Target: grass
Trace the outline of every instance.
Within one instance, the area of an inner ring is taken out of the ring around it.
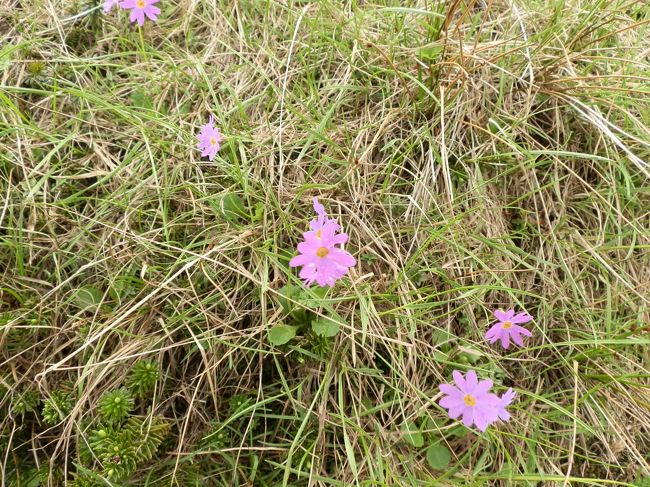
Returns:
[[[11,0],[0,8],[0,248],[0,481],[1,486],[73,485],[448,486],[650,485],[649,313],[650,263],[650,101],[648,88],[650,9],[643,0],[463,1],[161,1],[162,16],[141,29],[128,24],[124,13],[101,14],[97,3]],[[288,262],[311,216],[314,195],[342,222],[358,264],[346,279],[326,294],[304,290]],[[453,370],[472,370],[494,380],[496,391],[517,390],[511,418],[479,434],[449,419],[438,403],[438,384],[449,381]],[[504,351],[483,339],[497,307],[525,309],[535,317],[526,347]],[[212,113],[226,140],[213,163],[200,159],[193,136]],[[342,329],[331,338],[317,337],[304,322],[318,315],[335,316]],[[267,330],[280,324],[298,326],[297,335],[285,345],[271,345]],[[426,458],[433,444],[450,453],[449,461]],[[116,396],[135,403],[131,409],[110,405]]]

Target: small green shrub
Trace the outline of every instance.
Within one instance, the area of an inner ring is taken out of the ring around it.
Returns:
[[[109,424],[114,423],[120,423],[125,419],[126,419],[134,407],[134,399],[128,389],[121,388],[104,394],[100,400],[99,409],[102,419]]]
[[[61,390],[55,390],[50,397],[43,401],[42,416],[45,423],[52,426],[57,424],[67,417],[73,406],[72,400],[69,394]]]
[[[143,398],[149,393],[154,390],[157,381],[159,377],[159,369],[157,364],[154,361],[148,360],[136,362],[127,380],[127,387],[135,397]]]

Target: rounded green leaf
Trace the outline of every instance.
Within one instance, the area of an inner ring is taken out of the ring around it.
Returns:
[[[284,313],[288,314],[294,310],[295,306],[292,301],[298,301],[298,297],[300,293],[300,289],[298,286],[290,285],[285,285],[277,290],[277,299],[284,312]]]
[[[333,337],[339,333],[340,329],[340,325],[336,322],[329,318],[320,316],[312,321],[312,329],[315,334],[319,336],[326,337]]]
[[[421,448],[424,444],[424,438],[417,425],[413,422],[407,422],[402,425],[403,438],[407,443],[416,448]]]
[[[295,337],[296,333],[296,327],[282,324],[272,326],[268,332],[269,342],[273,345],[277,346],[285,344]]]
[[[298,300],[304,305],[308,308],[319,308],[323,304],[326,295],[329,289],[324,287],[317,287],[312,289],[302,289],[298,296]],[[337,314],[336,318],[339,318]]]
[[[131,98],[134,106],[141,108],[152,110],[154,106],[153,99],[142,89],[138,89],[132,93]]]
[[[447,447],[438,443],[431,446],[427,449],[426,456],[426,460],[430,467],[436,470],[442,470],[446,468],[449,464],[451,459],[451,454]]]
[[[103,293],[98,289],[94,287],[90,286],[86,286],[76,290],[74,294],[74,299],[76,303],[79,307],[83,309],[94,308],[98,307],[101,303],[103,298]]]
[[[225,220],[232,222],[236,222],[239,218],[247,216],[244,200],[238,195],[234,193],[227,193],[216,198],[215,203],[217,210]]]
[[[419,49],[418,54],[419,57],[424,60],[433,61],[437,60],[440,56],[442,52],[443,48],[442,46],[436,46],[432,47],[424,48]]]

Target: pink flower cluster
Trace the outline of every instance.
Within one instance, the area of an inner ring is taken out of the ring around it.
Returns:
[[[447,409],[450,418],[455,419],[462,416],[462,423],[468,427],[474,425],[481,431],[485,431],[488,426],[499,419],[506,421],[511,418],[506,408],[511,403],[515,396],[515,392],[510,388],[500,397],[490,392],[493,382],[488,379],[479,381],[476,372],[469,370],[464,378],[459,371],[453,370],[454,385],[448,384],[439,385],[440,391],[444,394],[439,403],[442,407]],[[530,337],[532,333],[527,329],[519,325],[530,321],[534,318],[525,312],[517,313],[512,309],[507,311],[495,310],[494,314],[498,321],[488,329],[485,338],[492,344],[499,340],[504,348],[508,349],[511,339],[516,345],[523,346],[522,335]]]
[[[131,10],[130,18],[130,22],[137,22],[140,26],[144,26],[145,16],[151,20],[156,21],[158,16],[161,12],[159,8],[153,5],[161,0],[104,0],[103,11],[106,13],[110,12],[114,6],[119,5],[120,8],[124,10]]]
[[[328,217],[323,205],[314,197],[313,204],[317,217],[310,222],[310,230],[303,233],[303,240],[297,247],[299,254],[291,259],[289,263],[290,267],[301,267],[299,275],[307,286],[316,283],[320,286],[334,286],[337,281],[346,276],[350,268],[356,265],[356,259],[340,246],[348,241],[348,235],[340,231],[341,227],[336,220]],[[443,395],[438,404],[448,410],[449,417],[453,419],[460,418],[466,427],[476,426],[480,431],[485,431],[488,426],[499,420],[507,421],[511,416],[506,409],[513,401],[516,393],[510,388],[501,397],[490,391],[494,383],[489,379],[479,380],[475,371],[469,370],[465,376],[455,369],[452,374],[454,384],[442,384],[438,387]],[[485,338],[491,345],[499,341],[503,349],[508,349],[511,342],[520,347],[524,345],[523,337],[531,337],[532,333],[521,325],[529,322],[534,318],[525,312],[516,313],[511,309],[506,311],[495,310],[494,314],[497,320],[486,333]],[[161,11],[156,5],[161,0],[104,0],[103,10],[106,14],[116,6],[124,10],[130,10],[130,22],[143,26],[146,18],[156,21]],[[198,140],[197,148],[201,151],[201,155],[212,161],[221,147],[222,137],[215,125],[215,119],[211,115],[196,136]]]
[[[340,227],[336,220],[327,217],[324,206],[318,202],[317,198],[313,198],[314,209],[318,217],[310,222],[310,231],[303,233],[304,241],[298,244],[299,255],[292,258],[289,265],[293,267],[303,266],[299,275],[309,287],[314,281],[320,286],[334,286],[335,282],[345,276],[350,268],[356,264],[355,258],[348,252],[338,246],[348,241],[348,235],[344,233],[337,233]]]
[[[439,403],[442,407],[448,409],[449,418],[454,419],[462,416],[462,421],[465,426],[470,427],[474,425],[481,431],[485,431],[489,425],[500,419],[505,421],[509,419],[510,415],[506,408],[514,400],[515,393],[511,388],[500,397],[490,392],[494,382],[488,379],[478,381],[476,372],[472,370],[468,371],[465,377],[455,369],[452,373],[455,385],[443,384],[439,386],[440,391],[444,394]]]

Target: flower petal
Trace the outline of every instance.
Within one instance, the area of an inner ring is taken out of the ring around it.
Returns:
[[[469,370],[466,375],[465,378],[466,383],[465,388],[465,392],[470,394],[473,393],[478,383],[477,375],[475,371],[471,370]]]
[[[460,371],[456,370],[455,369],[452,373],[453,378],[456,385],[461,391],[465,391],[465,380]]]
[[[133,22],[137,22],[141,28],[144,24],[144,13],[143,11],[138,9],[133,9],[130,16],[130,21]]]
[[[341,266],[346,267],[351,267],[356,265],[356,259],[348,252],[344,250],[335,247],[330,250],[330,252],[327,257],[327,259]]]
[[[515,324],[521,324],[526,323],[532,320],[533,318],[532,316],[524,312],[520,312],[522,313],[517,313],[517,314],[510,318],[510,321]]]
[[[511,329],[512,332],[516,332],[520,334],[528,337],[532,337],[532,332],[529,330],[523,327],[517,325],[513,325]]]
[[[510,320],[514,314],[514,310],[503,311],[499,309],[498,310],[494,310],[494,316],[501,322]]]
[[[306,254],[301,254],[292,258],[289,263],[289,266],[292,267],[302,266],[308,264],[313,261],[313,257]]]
[[[510,335],[505,329],[501,336],[501,343],[504,349],[508,349],[509,347],[510,339]]]
[[[346,243],[348,239],[348,235],[345,233],[340,233],[340,234],[332,236],[329,240],[330,243],[335,245],[338,244],[342,244]]]
[[[450,384],[443,384],[439,385],[439,387],[440,391],[445,395],[462,397],[462,393],[459,389],[454,386]]]
[[[485,379],[478,382],[476,386],[473,391],[473,396],[478,396],[487,393],[493,385],[493,381],[489,379]]]
[[[308,241],[303,241],[305,242],[300,242],[297,246],[297,248],[299,252],[304,254],[315,255],[316,252],[320,246],[316,243],[311,241],[307,242]]]
[[[500,332],[496,333],[495,333],[493,337],[489,339],[489,343],[492,344],[493,344],[501,338],[502,333]]]
[[[318,215],[326,216],[326,212],[324,206],[325,205],[320,204],[317,197],[314,197],[312,201],[314,210],[317,214]]]
[[[301,269],[299,273],[299,277],[309,282],[308,284],[312,282],[316,279],[317,269],[315,265],[311,264],[307,264]]]
[[[462,397],[445,396],[439,401],[439,405],[444,408],[448,409],[462,407],[464,404]]]
[[[500,399],[501,404],[505,406],[509,405],[512,401],[516,395],[516,392],[511,388],[509,388],[503,395]]]
[[[104,3],[103,7],[103,11],[104,13],[108,13],[112,10],[115,5],[118,5],[119,0],[105,0]]]
[[[489,423],[485,411],[479,408],[475,408],[473,420],[479,430],[483,432],[486,430]]]
[[[326,273],[320,272],[319,271],[316,275],[316,281],[319,286],[323,287],[327,286],[332,287],[334,286],[335,281],[334,277]]]
[[[463,405],[459,407],[451,408],[450,408],[448,412],[448,416],[452,419],[455,419],[459,417],[465,411],[466,407],[463,402]]]
[[[341,228],[335,221],[331,220],[327,220],[320,226],[321,233],[320,237],[325,244],[329,246],[337,242],[332,241],[335,237],[336,232]],[[346,236],[345,241],[347,241],[347,234],[340,234]]]
[[[520,347],[523,347],[524,345],[521,335],[514,330],[510,330],[510,339],[511,337],[513,343]]]
[[[501,323],[496,323],[488,330],[485,336],[486,339],[489,340],[493,338],[498,337],[501,329]]]
[[[473,423],[474,419],[474,407],[467,407],[463,412],[462,423],[467,427],[471,427]]]
[[[160,13],[160,9],[154,6],[149,6],[145,7],[144,12],[152,21],[155,21]]]

